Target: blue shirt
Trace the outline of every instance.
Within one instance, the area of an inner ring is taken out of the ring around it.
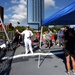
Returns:
[[[58,33],[58,37],[61,38],[63,38],[64,32],[65,31],[59,31]]]

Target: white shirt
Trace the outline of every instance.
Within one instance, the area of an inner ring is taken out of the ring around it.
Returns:
[[[24,39],[31,39],[27,37],[33,36],[33,35],[32,31],[28,30],[24,30],[21,34],[25,35],[24,36]]]

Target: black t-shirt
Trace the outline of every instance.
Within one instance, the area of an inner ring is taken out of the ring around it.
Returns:
[[[15,39],[18,40],[20,35],[19,33],[15,33]]]
[[[64,32],[64,41],[66,41],[65,45],[65,49],[69,50],[70,52],[73,51],[74,51],[75,39],[75,35],[72,29],[70,29]],[[73,36],[70,35],[71,32]]]

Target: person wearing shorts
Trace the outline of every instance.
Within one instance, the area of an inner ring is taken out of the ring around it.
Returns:
[[[71,67],[70,60],[71,58],[72,66],[72,70],[74,75],[75,75],[75,58],[74,53],[75,39],[74,30],[70,28],[66,27],[65,28],[66,31],[64,33],[64,47],[65,51],[66,63],[67,72],[66,75],[70,75],[70,71]]]

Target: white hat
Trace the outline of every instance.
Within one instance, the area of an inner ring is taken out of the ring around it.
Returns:
[[[26,27],[29,27],[29,25],[26,25]]]

